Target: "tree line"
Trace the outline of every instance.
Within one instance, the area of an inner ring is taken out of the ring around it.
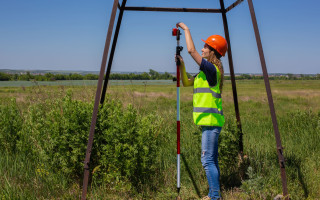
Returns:
[[[29,72],[24,73],[26,74],[9,74],[1,72],[0,73],[0,81],[29,81],[33,80],[38,81],[46,81],[67,80],[98,80],[99,76],[100,75],[94,74],[88,74],[84,75],[78,74],[51,74],[53,73],[40,74],[34,75],[36,74],[32,74]],[[127,74],[112,73],[109,77],[110,80],[171,80],[175,77],[170,74],[169,72],[161,73],[151,69],[150,68],[149,73],[145,72],[140,74],[131,73]]]
[[[25,74],[9,74],[0,72],[0,81],[29,81],[33,80],[38,81],[45,81],[68,80],[98,80],[99,75],[95,74],[88,74],[84,75],[78,74],[54,74],[50,73],[34,75],[27,71]],[[154,70],[150,69],[149,73],[145,72],[140,74],[136,74],[132,73],[126,74],[112,73],[109,77],[110,80],[176,80],[176,77],[167,72],[163,73],[160,73]],[[269,76],[269,80],[320,80],[320,74],[314,75],[305,75],[301,74],[299,75],[289,74],[279,76]],[[235,77],[238,80],[248,80],[252,79],[254,80],[263,79],[263,76],[252,75],[246,74],[242,74]],[[224,76],[224,80],[231,80],[230,76]],[[186,74],[189,78],[193,76],[188,73]]]
[[[320,74],[312,75],[306,75],[302,74],[296,75],[298,74],[284,74],[282,75],[269,75],[269,79],[272,80],[320,80]],[[242,74],[236,76],[236,80],[255,80],[264,79],[263,75],[256,75]],[[224,79],[227,80],[231,80],[231,77],[229,76],[224,76]]]

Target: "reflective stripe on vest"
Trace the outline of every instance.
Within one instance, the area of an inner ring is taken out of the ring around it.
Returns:
[[[213,97],[217,98],[221,98],[221,94],[217,93],[213,91],[209,88],[195,88],[194,91],[194,93],[210,93],[214,96]]]
[[[222,110],[220,111],[216,108],[212,108],[198,107],[194,107],[193,110],[193,112],[209,113],[214,113],[218,114],[223,115],[223,111]]]

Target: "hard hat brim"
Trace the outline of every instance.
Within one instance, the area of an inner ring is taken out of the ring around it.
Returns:
[[[201,39],[202,41],[210,47],[214,49],[214,47],[213,47],[206,42],[205,40]]]

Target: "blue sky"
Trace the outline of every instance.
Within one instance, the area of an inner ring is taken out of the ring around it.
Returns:
[[[0,69],[23,69],[30,70],[34,69],[53,70],[76,70],[99,71],[113,0],[97,0],[93,1],[81,0],[0,0]],[[121,27],[113,64],[112,71],[148,71],[152,69],[163,72],[175,72],[175,66],[174,57],[176,42],[175,38],[171,36],[171,30],[178,21],[182,21],[190,28],[196,48],[200,53],[203,44],[202,40],[213,34],[224,35],[222,19],[221,14],[187,13],[147,12],[125,11]],[[319,51],[320,19],[320,1],[316,0],[303,1],[299,0],[282,1],[276,0],[253,0],[263,45],[267,66],[269,73],[320,73]],[[235,73],[261,73],[261,67],[247,2],[246,0],[227,14],[235,69]],[[127,6],[179,7],[200,8],[220,8],[218,0],[128,0]],[[181,42],[185,49],[182,53],[186,63],[187,71],[192,72],[197,72],[198,68],[186,51],[185,39],[183,34]],[[227,56],[223,60],[225,72],[229,72]],[[228,6],[236,0],[225,0],[225,5]]]

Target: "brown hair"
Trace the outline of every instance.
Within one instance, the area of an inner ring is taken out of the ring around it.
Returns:
[[[210,47],[209,57],[207,59],[209,62],[217,66],[220,72],[220,84],[219,89],[220,87],[220,93],[222,93],[223,84],[224,78],[224,71],[223,66],[221,60],[220,61],[221,56],[215,49],[211,48]]]

